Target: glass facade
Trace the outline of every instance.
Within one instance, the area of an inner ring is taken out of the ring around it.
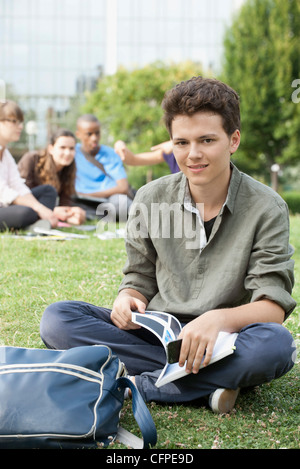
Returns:
[[[42,121],[49,110],[59,111],[68,107],[69,98],[94,88],[98,77],[105,73],[113,73],[120,64],[128,68],[140,67],[157,60],[177,62],[188,59],[202,63],[204,70],[211,69],[217,72],[220,66],[224,29],[230,22],[232,15],[244,0],[47,0],[0,0],[0,81],[5,82],[7,90],[19,99],[20,103],[25,109],[35,107],[35,120]]]
[[[236,1],[228,0],[141,0],[130,0],[126,2],[119,1],[118,18],[117,63],[125,62],[134,65],[143,65],[154,60],[171,61],[180,61],[189,59],[203,63],[204,68],[218,69],[221,53],[224,28],[229,22],[233,12],[238,5]]]
[[[76,83],[83,76],[91,79],[97,75],[97,66],[103,66],[104,62],[105,38],[105,6],[106,0],[63,0],[0,0],[0,77],[13,86],[16,93],[20,95],[73,95],[76,91]]]

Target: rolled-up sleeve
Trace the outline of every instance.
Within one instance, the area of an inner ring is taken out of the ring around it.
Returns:
[[[286,204],[277,200],[273,200],[269,207],[265,210],[264,215],[258,228],[251,253],[247,275],[245,279],[245,289],[252,292],[251,301],[257,301],[263,299],[268,299],[273,301],[280,305],[284,310],[287,316],[292,312],[296,305],[295,301],[291,295],[294,282],[294,263],[292,256],[294,251],[292,247],[289,243],[289,216]]]

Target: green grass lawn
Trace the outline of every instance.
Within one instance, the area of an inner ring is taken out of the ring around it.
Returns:
[[[126,257],[123,239],[118,239],[102,241],[89,234],[90,240],[55,241],[45,240],[34,240],[30,241],[0,236],[0,257],[1,261],[0,282],[0,344],[38,348],[43,346],[39,334],[39,324],[44,308],[55,301],[73,299],[86,301],[110,308],[122,277],[122,269]],[[299,448],[300,419],[299,406],[299,357],[292,371],[280,379],[240,394],[233,412],[228,415],[216,415],[201,403],[190,405],[160,405],[150,402],[149,407],[157,428],[158,436],[157,449],[209,449],[213,448],[228,449],[276,449],[283,448],[294,449]],[[300,302],[300,217],[293,216],[291,220],[291,242],[295,249],[294,257],[296,265],[295,270],[296,282],[293,294],[296,301]],[[126,428],[135,432],[139,431],[132,415],[130,401],[126,401],[122,413],[121,424]],[[285,323],[299,345],[300,339],[299,316],[300,305]],[[114,448],[122,447],[114,443]]]

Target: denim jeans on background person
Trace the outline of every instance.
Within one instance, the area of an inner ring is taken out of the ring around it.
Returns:
[[[232,389],[256,386],[280,377],[293,367],[295,359],[295,345],[291,334],[284,326],[274,323],[257,323],[249,325],[241,330],[236,340],[236,351],[231,355],[201,370],[196,374],[189,375],[159,388],[154,385],[165,363],[166,358],[164,349],[159,340],[150,332],[142,328],[137,330],[125,331],[116,327],[110,320],[111,309],[98,307],[88,303],[77,301],[61,301],[47,307],[42,318],[40,327],[41,337],[47,347],[55,349],[66,349],[78,346],[100,344],[109,346],[116,355],[124,362],[129,374],[135,376],[136,385],[145,401],[170,402],[188,402],[208,395],[218,388],[227,388]]]
[[[20,229],[24,228],[36,222],[39,218],[38,214],[32,208],[25,206],[12,204],[6,207],[0,207],[0,231],[6,230],[11,228]],[[51,185],[45,184],[46,185],[41,185],[31,189],[32,194],[38,201],[49,209],[53,210],[56,204],[57,192],[55,188]]]

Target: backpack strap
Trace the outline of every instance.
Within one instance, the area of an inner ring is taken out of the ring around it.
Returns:
[[[119,377],[116,382],[116,387],[126,388],[130,388],[132,395],[132,408],[135,419],[142,433],[143,439],[139,438],[121,427],[120,426],[116,438],[122,443],[136,449],[148,449],[156,445],[157,439],[157,434],[155,425],[151,415],[140,393],[132,381],[128,378],[124,377]]]

